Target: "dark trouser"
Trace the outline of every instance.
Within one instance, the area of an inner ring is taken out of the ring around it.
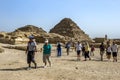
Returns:
[[[90,58],[89,53],[89,51],[85,51],[84,57],[86,58],[84,59],[89,58]]]
[[[117,57],[117,52],[112,52],[112,56],[114,57]]]
[[[67,48],[67,55],[69,55],[69,52],[70,48]]]
[[[35,65],[36,68],[36,63],[34,59],[34,54],[35,56],[34,52],[35,53],[34,51],[28,51],[27,58],[27,62],[29,65],[30,68],[32,66],[30,65],[32,61]]]
[[[117,63],[117,52],[112,52],[113,59],[113,63],[115,60]]]
[[[104,51],[100,51],[101,61],[103,61],[103,59]]]
[[[77,52],[77,56],[80,56],[81,51],[79,49]]]
[[[80,60],[80,55],[81,51],[79,50],[77,50],[77,60]]]
[[[62,52],[60,51],[63,49],[59,48],[57,50],[57,56],[61,56]]]

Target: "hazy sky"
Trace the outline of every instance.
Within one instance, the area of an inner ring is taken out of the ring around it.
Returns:
[[[40,27],[41,27],[45,30],[48,31],[52,28],[61,20],[66,17],[69,18],[70,18],[78,24],[78,26],[93,38],[96,37],[102,37],[106,34],[107,34],[109,38],[120,38],[120,0],[0,0],[0,31],[12,31],[20,27],[24,26],[28,24],[34,25]]]

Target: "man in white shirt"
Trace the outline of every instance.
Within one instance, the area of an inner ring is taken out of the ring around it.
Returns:
[[[82,46],[80,42],[78,40],[78,43],[76,45],[77,57],[78,62],[80,59],[80,55],[82,48]]]
[[[117,58],[118,50],[118,46],[117,43],[116,45],[114,41],[112,47],[111,45],[112,50],[113,62],[115,62],[116,61],[117,63]]]
[[[35,54],[35,53],[37,50],[36,46],[36,42],[33,40],[34,38],[35,37],[31,36],[29,37],[29,41],[27,45],[27,50],[26,51],[27,57],[28,69],[32,68],[31,67],[31,62],[33,62],[35,66],[35,70],[37,67],[37,65],[34,58]]]

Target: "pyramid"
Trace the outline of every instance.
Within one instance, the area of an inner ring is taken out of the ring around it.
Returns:
[[[55,27],[50,30],[50,33],[56,33],[66,37],[69,37],[75,40],[84,41],[92,41],[92,39],[86,34],[85,33],[83,30],[81,30],[79,26],[73,21],[69,18],[65,18],[63,19],[56,25],[55,26]]]
[[[41,28],[37,27],[33,25],[26,25],[24,26],[19,28],[12,32],[8,33],[10,35],[16,37],[20,36],[21,37],[27,37],[31,35],[31,34],[35,35],[47,33],[46,31],[45,31]]]
[[[46,31],[45,31],[41,28],[39,28],[33,25],[28,25],[21,27],[15,30],[14,32],[29,32],[42,33],[46,33]]]

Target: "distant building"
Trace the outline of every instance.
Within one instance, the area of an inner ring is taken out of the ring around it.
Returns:
[[[94,42],[97,43],[101,43],[105,41],[105,38],[96,38],[92,40],[96,41]]]
[[[106,34],[105,37],[101,37],[99,39],[99,37],[92,40],[96,41],[94,42],[97,43],[107,42],[108,38]]]

